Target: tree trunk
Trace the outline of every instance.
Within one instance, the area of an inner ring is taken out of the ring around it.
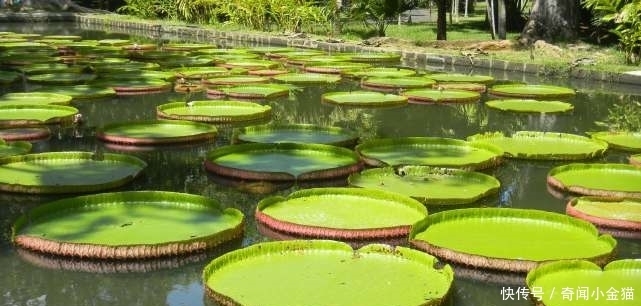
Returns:
[[[536,0],[533,4],[530,17],[521,34],[520,42],[528,46],[538,40],[545,40],[550,42],[561,41],[571,41],[576,39],[578,34],[578,28],[579,0]]]
[[[447,4],[447,0],[437,0],[437,40],[445,40],[447,39],[446,35],[447,19],[447,13],[448,9]]]
[[[507,36],[506,35],[506,13],[505,0],[496,0],[495,5],[496,10],[495,12],[497,17],[496,20],[497,33],[498,39],[505,40]]]

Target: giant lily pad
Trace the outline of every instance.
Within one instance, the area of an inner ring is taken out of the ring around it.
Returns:
[[[478,172],[472,172],[456,169],[437,168],[425,166],[405,166],[397,169],[390,167],[369,169],[359,173],[352,174],[348,179],[350,185],[391,191],[409,196],[426,204],[439,205],[468,204],[489,195],[498,193],[500,182],[494,177]]]
[[[498,85],[491,87],[488,91],[491,95],[500,96],[521,98],[530,99],[566,99],[575,96],[575,91],[570,88],[548,85],[522,85],[519,84],[515,85]]]
[[[355,148],[367,164],[374,166],[387,165],[391,166],[408,165],[420,165],[474,169],[481,169],[491,167],[500,164],[503,151],[497,147],[480,143],[472,143],[457,139],[430,137],[409,137],[403,138],[375,139],[362,143]]]
[[[16,128],[12,128],[0,129],[0,139],[8,141],[37,140],[47,138],[49,137],[51,133],[49,129],[45,127],[18,127]]]
[[[177,77],[180,77],[190,79],[205,79],[210,78],[214,76],[217,76],[229,74],[229,70],[223,67],[183,67],[179,68],[175,68],[171,71],[174,71]]]
[[[410,102],[421,103],[472,103],[480,101],[480,93],[476,92],[461,90],[450,90],[428,89],[416,89],[414,90],[409,90],[402,93],[402,95],[407,97]]]
[[[526,279],[530,292],[538,293],[534,298],[539,304],[549,306],[596,306],[607,305],[636,306],[639,302],[635,297],[635,293],[641,291],[641,261],[633,259],[624,259],[611,262],[602,269],[597,265],[591,262],[578,260],[571,260],[561,261],[544,264],[529,272]]]
[[[288,73],[274,76],[273,79],[277,81],[285,83],[300,84],[322,84],[335,83],[341,80],[341,77],[339,76],[325,74],[305,73]]]
[[[359,70],[366,69],[371,67],[371,65],[366,63],[339,62],[338,62],[332,62],[328,63],[309,63],[302,68],[307,72],[320,73],[340,74],[352,70]]]
[[[276,62],[267,60],[253,59],[236,59],[232,60],[228,60],[223,63],[217,65],[219,66],[231,69],[232,68],[242,68],[250,70],[267,69],[272,69],[277,68],[280,64]]]
[[[269,144],[254,143],[221,147],[208,153],[205,162],[206,168],[210,171],[221,175],[245,179],[290,181],[295,180],[310,180],[342,177],[359,170],[361,166],[358,156],[352,151],[344,148],[327,145],[313,144],[283,143]]]
[[[74,99],[80,100],[89,99],[96,99],[103,98],[112,97],[116,96],[116,92],[113,88],[104,86],[84,85],[76,85],[74,86],[66,86],[46,87],[37,89],[40,92],[48,92],[66,95],[70,96]]]
[[[506,271],[525,272],[546,261],[568,259],[585,259],[601,264],[607,262],[612,255],[617,242],[609,235],[599,236],[597,229],[590,223],[561,214],[535,210],[504,208],[470,208],[435,213],[413,226],[409,242],[414,246],[440,258],[466,265]]]
[[[276,84],[250,84],[248,85],[240,85],[228,87],[212,88],[207,90],[208,95],[218,96],[222,93],[228,97],[238,99],[269,99],[287,96],[289,95],[290,87]]]
[[[361,85],[363,88],[377,90],[402,90],[407,89],[426,88],[432,86],[436,82],[427,78],[415,77],[372,77],[361,80]]]
[[[271,107],[267,105],[262,105],[250,102],[232,101],[193,101],[188,103],[180,102],[175,102],[159,105],[157,108],[157,115],[161,118],[186,120],[216,123],[224,123],[250,121],[263,119],[271,117]]]
[[[202,82],[207,85],[231,85],[250,84],[265,83],[269,82],[269,78],[256,76],[247,75],[249,76],[226,76],[204,79]]]
[[[386,53],[381,52],[377,53],[356,53],[351,55],[351,61],[355,62],[374,63],[382,63],[399,62],[401,58],[401,54],[391,53]]]
[[[0,159],[0,190],[24,193],[57,193],[92,192],[121,186],[132,180],[147,166],[145,162],[135,157],[117,154],[84,152],[50,152],[9,157]]]
[[[625,197],[641,198],[641,169],[632,165],[622,164],[580,164],[577,163],[555,167],[548,174],[547,181],[550,185],[561,190],[586,195]]]
[[[258,203],[255,214],[256,219],[260,224],[277,231],[303,236],[331,239],[372,239],[407,236],[411,225],[427,216],[427,210],[420,202],[398,194],[370,189],[342,188],[316,188],[297,191],[285,198],[280,196],[266,198]]]
[[[3,103],[16,105],[17,104],[55,104],[66,105],[70,103],[72,99],[72,97],[68,95],[52,93],[44,92],[15,92],[11,93],[8,93],[0,97],[0,104],[4,104]]]
[[[349,245],[334,241],[302,241],[297,240],[255,244],[249,247],[228,253],[215,259],[204,268],[203,281],[207,294],[221,304],[250,306],[267,305],[294,306],[303,305],[331,305],[335,306],[360,305],[377,306],[400,305],[441,305],[445,300],[453,281],[453,273],[449,264],[437,269],[437,260],[429,255],[413,249],[376,244],[366,246],[354,251]],[[276,292],[287,292],[287,294],[273,294]]]
[[[13,240],[19,247],[57,255],[104,259],[123,259],[171,256],[207,250],[219,244],[240,236],[243,230],[243,214],[238,210],[231,208],[224,209],[218,202],[212,199],[194,195],[159,191],[106,193],[65,199],[39,206],[17,220],[13,228]]]
[[[0,130],[0,158],[28,153],[32,147],[31,143],[24,141],[19,141],[7,143],[2,139],[2,133],[1,135],[2,130]]]
[[[170,91],[172,88],[172,84],[173,83],[158,79],[125,79],[121,80],[105,80],[100,84],[104,86],[111,87],[116,93],[116,95],[130,95],[147,94],[163,92]]]
[[[609,143],[612,148],[628,151],[635,152],[641,152],[641,132],[611,132],[605,131],[603,132],[590,133],[591,137],[605,141]]]
[[[344,73],[346,76],[358,78],[371,77],[381,78],[404,77],[408,77],[416,75],[416,70],[412,69],[402,68],[378,67],[360,70],[348,71]]]
[[[34,64],[26,66],[20,68],[20,71],[27,75],[33,75],[53,73],[80,73],[85,68],[82,66],[70,66],[66,64],[60,63],[42,63],[38,64]]]
[[[217,133],[217,129],[211,125],[189,121],[173,120],[154,120],[152,121],[144,121],[110,124],[97,131],[96,137],[104,141],[119,143],[141,145],[151,145],[188,142],[195,142],[213,139]]]
[[[471,75],[451,73],[436,73],[434,74],[430,74],[428,77],[440,83],[452,83],[456,82],[463,83],[477,83],[488,84],[493,82],[494,78],[490,76],[482,75]]]
[[[407,98],[402,96],[391,94],[385,94],[377,92],[365,91],[352,91],[348,92],[332,92],[323,94],[321,98],[322,102],[340,105],[349,106],[380,107],[401,106],[407,104]]]
[[[168,51],[191,51],[207,49],[215,49],[216,47],[217,46],[211,44],[195,43],[172,43],[168,44],[164,44],[162,47],[163,50]]]
[[[338,62],[342,62],[349,61],[352,57],[349,55],[341,54],[336,55],[326,55],[306,56],[302,56],[286,57],[286,63],[292,65],[303,65],[311,63],[323,63]]]
[[[503,100],[493,100],[485,102],[485,106],[495,109],[506,111],[529,113],[559,113],[571,111],[575,108],[573,105],[569,103],[558,101],[542,101],[527,99],[505,99]]]
[[[245,142],[264,143],[276,143],[285,142],[329,144],[331,145],[346,146],[354,145],[358,141],[358,136],[351,131],[337,127],[326,127],[304,124],[299,124],[295,125],[264,125],[245,127],[236,130],[234,134],[234,140]]]
[[[519,131],[514,133],[509,137],[500,132],[489,133],[473,135],[467,138],[468,141],[486,143],[497,146],[506,152],[504,156],[510,158],[529,159],[552,160],[567,160],[588,159],[602,156],[608,148],[608,143],[573,134],[550,132],[526,131]]]
[[[285,59],[295,57],[310,57],[323,55],[326,54],[322,51],[318,50],[287,50],[289,51],[277,52],[269,52],[265,54],[267,57],[281,59],[281,58]]]
[[[78,109],[73,107],[57,105],[50,105],[28,104],[19,105],[5,104],[0,106],[0,127],[16,126],[21,125],[44,124],[53,124],[71,120],[78,113]]]
[[[71,73],[49,73],[47,74],[39,74],[31,75],[27,76],[27,80],[31,82],[37,83],[48,84],[58,84],[65,85],[80,84],[88,82],[94,80],[97,76],[93,74]]]
[[[570,215],[590,222],[601,227],[613,228],[636,231],[641,231],[641,200],[637,199],[604,198],[602,197],[578,197],[569,201],[566,207],[566,213]]]

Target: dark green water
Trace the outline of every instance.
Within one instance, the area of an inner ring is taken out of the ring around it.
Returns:
[[[0,241],[0,299],[6,305],[213,305],[205,296],[199,276],[204,265],[222,251],[176,260],[135,262],[119,266],[98,262],[67,261],[21,253],[12,246],[9,238],[11,222],[24,211],[62,196],[50,197],[0,193],[0,219],[3,237]],[[563,80],[544,80],[518,74],[494,72],[495,78],[569,86],[578,89],[578,95],[571,100],[576,110],[570,115],[515,115],[488,110],[482,103],[456,106],[414,105],[391,109],[365,109],[337,107],[320,103],[320,95],[326,91],[358,89],[358,83],[347,81],[328,87],[311,86],[293,90],[289,98],[270,101],[274,112],[273,121],[283,123],[311,123],[326,126],[332,125],[351,128],[359,132],[364,139],[379,137],[434,136],[461,138],[484,131],[510,132],[520,130],[557,131],[579,134],[600,129],[593,121],[605,119],[612,105],[641,99],[641,88],[628,86]],[[144,175],[119,190],[166,190],[204,195],[218,199],[226,206],[238,208],[246,214],[248,223],[242,245],[271,240],[259,233],[253,221],[253,211],[257,202],[267,195],[251,194],[248,186],[207,174],[202,165],[205,153],[215,147],[230,144],[231,127],[220,127],[220,134],[215,143],[142,152],[134,151],[128,152],[147,161],[149,166]],[[93,136],[95,128],[108,123],[155,118],[155,106],[171,100],[183,100],[184,96],[174,93],[74,102],[86,119],[84,127],[79,129],[54,127],[51,139],[35,143],[33,151],[102,150],[109,152],[125,152],[124,148],[107,147]],[[554,196],[548,192],[545,181],[547,172],[559,162],[508,161],[501,166],[487,172],[496,175],[502,183],[500,194],[473,206],[527,207],[563,213],[568,195]],[[528,300],[505,300],[500,291],[505,287],[518,288],[522,279],[473,270],[459,270],[449,304],[458,306],[531,305]],[[124,36],[77,29],[74,25],[47,24],[27,26],[26,30],[51,34],[69,34],[80,33],[87,38],[118,37]],[[641,240],[619,239],[618,258],[641,258]],[[627,153],[611,151],[602,160],[627,163]],[[37,89],[30,84],[19,84],[12,87],[0,88],[0,92]],[[270,194],[287,194],[294,190],[318,185],[286,187]],[[0,25],[0,31],[19,31],[12,25]],[[496,242],[510,248],[510,242],[497,237]],[[331,185],[345,184],[340,181],[323,183]],[[488,71],[473,71],[484,75]]]

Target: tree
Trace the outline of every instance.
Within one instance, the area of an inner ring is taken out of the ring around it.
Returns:
[[[521,34],[520,42],[528,46],[537,40],[542,39],[548,41],[571,41],[576,39],[578,35],[578,19],[580,7],[579,0],[536,0],[533,4],[530,16]]]
[[[353,0],[350,10],[353,17],[363,21],[366,26],[370,26],[373,22],[378,36],[385,36],[385,31],[387,27],[388,20],[394,19],[396,17],[401,13],[416,6],[416,1],[412,0]]]
[[[437,3],[437,40],[447,40],[447,22],[446,17],[447,19],[448,5],[449,0],[437,0],[436,5]]]

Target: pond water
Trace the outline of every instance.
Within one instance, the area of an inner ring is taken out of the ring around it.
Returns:
[[[118,267],[102,262],[69,261],[23,253],[15,249],[10,242],[10,228],[14,219],[26,210],[64,196],[40,196],[0,193],[0,221],[3,235],[0,241],[0,289],[4,305],[215,305],[204,294],[201,282],[201,271],[205,264],[224,250],[175,260],[134,262]],[[593,122],[605,119],[614,104],[641,100],[641,87],[556,79],[546,80],[525,75],[503,72],[473,71],[478,74],[491,74],[497,78],[574,87],[579,92],[570,102],[576,107],[571,115],[516,115],[489,110],[482,103],[461,105],[412,105],[390,109],[345,108],[320,103],[320,94],[329,91],[360,89],[356,82],[347,80],[332,86],[307,86],[292,90],[290,97],[266,102],[273,107],[273,121],[281,123],[310,123],[325,126],[333,125],[355,129],[365,139],[381,137],[428,136],[462,138],[484,131],[511,132],[521,130],[554,131],[578,134],[602,129]],[[126,151],[145,160],[149,165],[143,176],[118,190],[165,190],[197,194],[219,199],[226,207],[234,207],[244,212],[248,220],[244,239],[239,244],[246,245],[271,240],[258,232],[253,219],[256,202],[268,195],[251,193],[257,188],[210,175],[201,166],[206,151],[230,143],[232,128],[221,126],[219,135],[214,143],[149,151]],[[155,118],[155,107],[168,101],[185,99],[178,92],[73,102],[87,120],[82,128],[66,128],[52,127],[53,135],[49,140],[36,142],[33,147],[35,152],[74,150],[125,152],[125,148],[111,147],[94,138],[95,128],[109,123]],[[499,167],[485,172],[496,176],[502,183],[499,195],[485,199],[471,206],[532,208],[563,213],[568,195],[554,196],[547,190],[545,179],[548,171],[561,162],[530,162],[509,160]],[[449,306],[531,305],[530,301],[522,299],[506,300],[500,291],[507,287],[517,289],[523,285],[523,277],[472,270],[458,270]],[[0,24],[0,31],[26,31],[53,34],[79,34],[86,38],[123,38],[127,35],[83,30],[72,24],[49,24],[23,25]],[[617,258],[641,258],[641,240],[618,239]],[[269,193],[285,195],[297,189],[323,185],[343,185],[344,180],[301,186],[292,186]],[[611,150],[601,161],[627,163],[628,154]],[[36,89],[32,84],[18,84],[11,87],[0,87],[0,93]],[[497,237],[497,242],[510,248],[510,242]]]

